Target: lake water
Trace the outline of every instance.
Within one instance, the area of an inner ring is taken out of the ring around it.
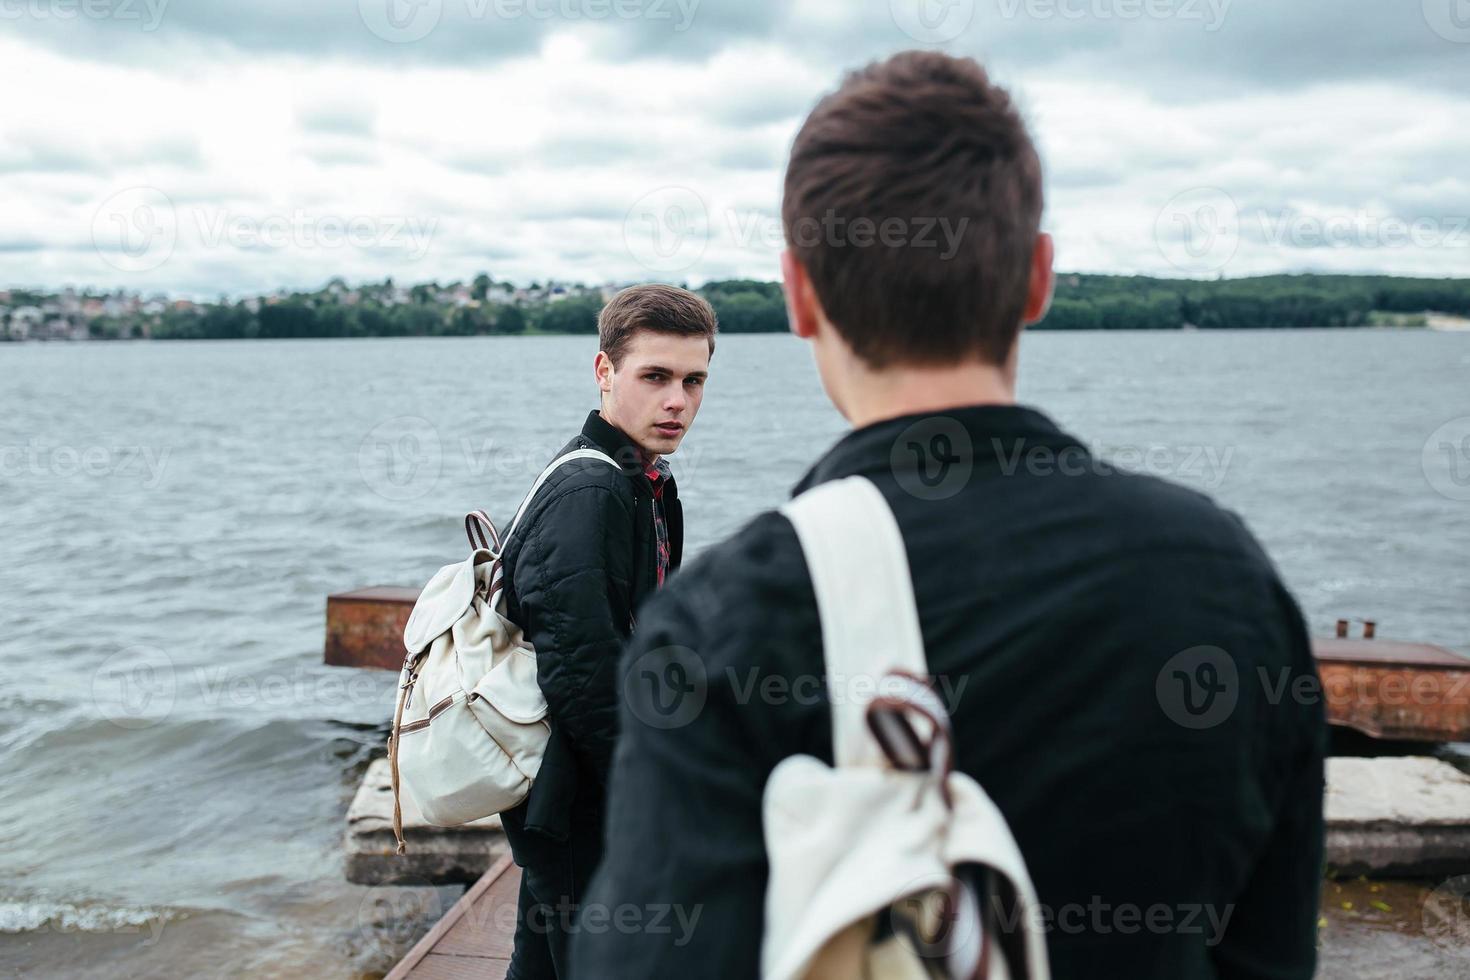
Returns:
[[[463,551],[459,519],[473,507],[507,515],[543,461],[579,427],[593,400],[593,338],[550,337],[161,344],[0,345],[0,810],[0,972],[58,976],[354,976],[386,965],[381,937],[363,918],[372,893],[342,879],[343,813],[367,758],[380,751],[393,693],[390,675],[320,667],[325,595],[368,584],[416,584]],[[1470,650],[1470,441],[1470,334],[1367,330],[1029,335],[1023,343],[1021,395],[1106,456],[1202,488],[1244,516],[1275,557],[1317,633],[1329,633],[1337,616],[1376,618],[1382,635]],[[789,336],[722,337],[701,417],[672,463],[681,483],[693,553],[775,504],[845,426],[821,394],[807,350]]]

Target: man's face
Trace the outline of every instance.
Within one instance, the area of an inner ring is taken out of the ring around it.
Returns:
[[[604,351],[599,353],[594,367],[603,396],[603,416],[649,456],[670,454],[676,450],[699,410],[709,366],[709,340],[704,336],[688,336],[641,330],[635,332],[618,366],[614,367]]]

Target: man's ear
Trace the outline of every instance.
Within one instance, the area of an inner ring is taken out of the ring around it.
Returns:
[[[1049,234],[1042,232],[1038,234],[1031,258],[1028,290],[1023,316],[1023,323],[1028,325],[1038,322],[1045,317],[1051,303],[1055,281],[1054,264],[1054,242]]]
[[[780,259],[789,325],[791,332],[800,338],[810,340],[816,335],[819,309],[807,272],[789,248],[781,253]]]
[[[613,366],[611,358],[603,351],[599,351],[594,362],[594,373],[600,390],[604,393],[610,392],[612,386]]]

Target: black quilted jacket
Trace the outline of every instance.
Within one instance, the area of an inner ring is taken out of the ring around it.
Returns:
[[[566,839],[573,810],[584,820],[600,817],[617,729],[616,663],[632,627],[635,609],[658,587],[651,489],[637,447],[593,410],[579,433],[557,455],[579,448],[599,448],[620,464],[621,472],[599,460],[573,461],[556,471],[538,493],[505,550],[504,567],[508,579],[507,610],[537,651],[539,683],[548,702],[552,733],[541,770],[523,811],[515,816],[528,829],[558,840]],[[679,566],[683,534],[682,509],[672,477],[661,492],[670,540],[670,569]]]

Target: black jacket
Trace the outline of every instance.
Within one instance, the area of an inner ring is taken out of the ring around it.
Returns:
[[[552,732],[543,763],[523,811],[523,826],[558,840],[566,838],[573,811],[583,817],[600,815],[617,727],[616,662],[640,604],[658,587],[652,492],[639,451],[630,440],[593,410],[581,430],[557,455],[579,448],[599,448],[620,464],[621,472],[599,460],[572,461],[553,473],[538,493],[504,549],[508,613],[536,649],[540,685],[548,703]],[[671,569],[679,564],[682,546],[682,511],[672,477],[661,492],[669,532]]]
[[[1150,477],[1113,471],[1034,410],[992,405],[880,422],[843,437],[796,488],[863,473],[882,490],[904,534],[929,664],[953,716],[956,767],[978,779],[1010,821],[1052,926],[1047,933],[1053,976],[1061,978],[1308,978],[1313,974],[1323,841],[1322,807],[1325,730],[1321,698],[1292,696],[1296,680],[1317,678],[1302,617],[1271,564],[1241,521],[1200,494]],[[693,562],[647,606],[622,667],[640,675],[627,691],[607,817],[607,851],[587,900],[601,908],[669,909],[660,929],[582,931],[573,942],[574,977],[757,977],[768,866],[761,824],[762,788],[776,763],[799,752],[832,762],[832,734],[814,595],[792,525],[772,511]],[[1207,679],[1216,694],[1181,684]],[[1211,657],[1216,674],[1196,670]]]

